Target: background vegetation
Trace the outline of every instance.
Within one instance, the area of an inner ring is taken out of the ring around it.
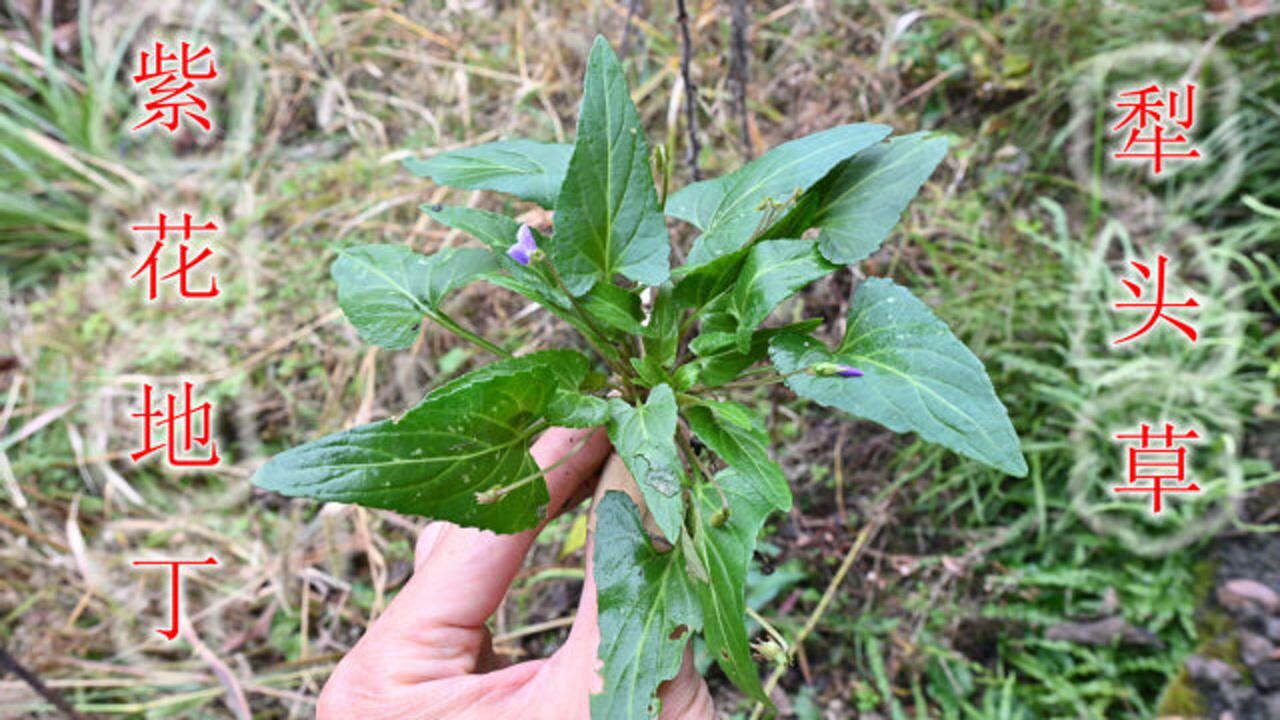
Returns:
[[[771,428],[796,491],[797,509],[769,529],[749,601],[790,639],[805,638],[795,665],[771,672],[782,713],[801,718],[1129,718],[1206,712],[1179,667],[1216,639],[1210,596],[1222,551],[1277,529],[1280,359],[1280,19],[1210,12],[1217,3],[987,0],[950,3],[757,3],[748,8],[745,116],[735,106],[731,3],[689,3],[702,169],[715,175],[783,139],[862,119],[948,133],[953,149],[884,249],[861,267],[912,285],[984,360],[1023,437],[1032,475],[1019,481],[864,424],[853,429],[780,390],[771,398]],[[471,366],[474,351],[429,328],[410,351],[387,353],[365,346],[340,316],[326,272],[337,248],[361,242],[402,242],[426,251],[467,241],[417,212],[420,202],[480,200],[410,179],[397,163],[409,155],[516,135],[563,142],[572,131],[584,55],[597,31],[625,46],[637,102],[654,143],[685,143],[675,3],[613,3],[319,1],[42,3],[8,1],[0,14],[0,531],[0,644],[82,713],[135,717],[307,716],[328,672],[409,573],[418,520],[355,508],[292,502],[251,492],[247,478],[269,453],[342,427],[385,416]],[[1198,137],[1211,160],[1158,184],[1103,162],[1109,86],[1091,92],[1086,80],[1112,52],[1161,41],[1176,47],[1173,62],[1118,63],[1111,84],[1134,72],[1171,81],[1192,66],[1206,91]],[[178,35],[215,46],[223,79],[212,94],[217,134],[131,135],[138,104],[128,77],[141,44]],[[582,514],[549,528],[494,623],[498,649],[515,659],[548,653],[564,636],[581,583]],[[1208,438],[1194,453],[1204,498],[1178,503],[1160,524],[1145,520],[1139,503],[1114,503],[1105,489],[1124,471],[1110,433],[1173,414]],[[126,280],[145,250],[125,227],[175,207],[220,220],[217,302],[149,302]],[[216,405],[223,461],[215,473],[177,474],[130,462],[141,383],[193,379]],[[1127,353],[1107,351],[1107,340],[1129,320],[1111,311],[1126,256],[1147,257],[1168,252],[1206,307],[1195,319],[1206,340],[1194,346],[1164,334]],[[512,295],[472,286],[454,301],[454,317],[537,348],[572,337],[555,320]],[[202,557],[212,551],[224,564],[186,583],[193,642],[164,643],[151,632],[165,613],[163,578],[128,566],[145,555]],[[843,272],[810,288],[775,314],[843,318],[854,273]],[[10,674],[0,679],[0,717],[54,716],[59,712]],[[1067,623],[1118,617],[1143,639],[1061,640]],[[722,715],[746,718],[754,709],[712,674]]]

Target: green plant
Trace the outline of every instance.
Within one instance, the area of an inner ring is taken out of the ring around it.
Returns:
[[[99,229],[133,201],[133,194],[143,189],[146,181],[125,167],[112,129],[127,109],[130,97],[115,80],[136,27],[126,27],[117,35],[93,33],[88,2],[77,8],[77,53],[63,59],[55,49],[52,17],[46,12],[37,28],[29,28],[11,12],[0,12],[0,26],[14,25],[0,51],[0,272],[0,281],[7,279],[18,290],[78,265],[94,242],[107,242],[108,234]]]
[[[450,248],[426,257],[396,244],[348,248],[332,266],[342,308],[367,341],[391,349],[412,345],[424,316],[503,359],[446,384],[400,416],[322,438],[274,457],[256,476],[256,484],[282,493],[387,508],[505,533],[535,527],[548,498],[541,472],[528,451],[535,436],[548,426],[606,427],[662,537],[648,538],[634,503],[623,493],[608,493],[598,509],[595,573],[599,594],[604,690],[592,698],[593,717],[653,717],[657,686],[677,671],[689,631],[702,633],[724,673],[748,695],[765,703],[746,628],[744,586],[757,535],[768,514],[792,503],[785,476],[769,456],[762,421],[749,407],[729,399],[735,390],[783,383],[803,397],[932,441],[1013,475],[1027,472],[1016,435],[981,363],[920,300],[887,279],[864,279],[851,299],[845,337],[833,351],[809,334],[821,321],[761,329],[774,307],[803,287],[874,252],[945,153],[945,141],[921,133],[890,139],[887,126],[844,125],[782,144],[735,172],[667,194],[673,167],[657,153],[657,188],[646,141],[619,62],[605,41],[598,38],[590,54],[575,145],[502,141],[407,163],[410,171],[456,188],[507,192],[555,211],[555,231],[547,236],[502,215],[461,207],[425,206],[428,215],[481,241],[486,247]],[[533,299],[578,330],[596,359],[572,349],[550,349],[519,356],[460,325],[440,304],[450,291],[481,279]],[[701,230],[684,263],[672,269],[665,213]]]

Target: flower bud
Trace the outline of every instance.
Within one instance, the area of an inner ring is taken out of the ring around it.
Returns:
[[[505,488],[499,487],[495,487],[484,491],[476,492],[474,495],[476,503],[482,505],[492,504],[500,501],[505,494]]]
[[[849,365],[826,362],[814,364],[810,369],[814,374],[821,377],[831,377],[836,376],[844,378],[849,378],[864,377],[864,372],[857,368]]]
[[[730,509],[727,507],[722,507],[712,514],[709,521],[713,527],[722,527],[728,520],[730,516]]]
[[[784,647],[774,639],[770,638],[765,640],[752,643],[752,647],[756,655],[760,659],[778,666],[786,666],[790,664],[791,660],[790,655]]]

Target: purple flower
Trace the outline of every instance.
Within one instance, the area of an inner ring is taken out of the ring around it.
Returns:
[[[841,377],[848,378],[860,377],[864,376],[864,372],[858,368],[848,365],[839,365],[835,373],[837,375]]]
[[[527,266],[538,248],[531,229],[527,224],[522,224],[516,234],[516,242],[507,250],[507,255],[519,264]]]
[[[836,376],[844,378],[852,378],[863,377],[865,373],[861,370],[853,366],[828,362],[822,362],[814,365],[809,369],[816,375],[822,377],[831,377]]]

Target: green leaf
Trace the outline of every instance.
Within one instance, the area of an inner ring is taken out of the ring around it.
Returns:
[[[641,335],[646,331],[642,325],[643,315],[640,299],[636,294],[610,283],[599,283],[583,296],[580,302],[583,310],[593,318],[609,328],[631,335]]]
[[[490,283],[521,295],[536,302],[587,337],[591,336],[592,330],[575,311],[558,303],[556,297],[563,297],[562,292],[554,297],[545,293],[544,289],[520,278],[498,275],[492,275],[485,278]]]
[[[609,408],[607,401],[595,396],[582,394],[572,390],[558,389],[546,411],[546,418],[551,424],[564,427],[587,428],[601,426],[608,420]]]
[[[590,361],[583,355],[577,351],[565,349],[559,349],[534,352],[521,358],[535,358],[535,362],[550,371],[558,388],[563,389],[582,389],[589,382],[590,368]]]
[[[669,366],[675,361],[679,343],[679,327],[681,319],[680,307],[674,297],[674,289],[669,283],[656,289],[651,310],[650,320],[645,332],[643,340],[646,356],[652,357],[659,366]]]
[[[820,227],[819,248],[826,259],[839,264],[850,264],[860,261],[875,251],[898,222],[904,210],[947,153],[947,139],[926,133],[918,133],[892,139],[886,143],[869,148],[838,165],[803,197],[797,207],[770,232],[778,237],[798,237],[809,227]]]
[[[660,708],[656,695],[659,685],[675,676],[680,667],[686,645],[702,623],[698,600],[686,575],[680,551],[656,552],[642,525],[637,507],[625,493],[608,491],[597,508],[597,526],[594,543],[593,574],[597,588],[600,635],[598,655],[603,662],[603,691],[590,697],[592,720],[647,720],[658,716]]]
[[[414,158],[404,161],[405,168],[418,177],[428,177],[442,185],[471,190],[491,190],[508,193],[550,209],[555,207],[557,195],[564,179],[573,146],[518,139],[490,143],[438,154],[426,160]]]
[[[446,294],[497,268],[489,252],[478,248],[449,248],[427,256],[402,245],[364,245],[345,249],[332,266],[331,274],[338,286],[338,303],[365,340],[373,344],[392,349],[408,347],[416,338],[423,316],[439,319],[438,306]]]
[[[790,505],[789,492],[785,504],[781,504],[757,482],[734,467],[717,474],[717,481],[731,510],[728,519],[716,527],[711,518],[723,508],[720,495],[710,483],[699,483],[694,490],[700,520],[693,545],[710,578],[710,582],[695,582],[694,587],[702,609],[705,638],[721,669],[739,689],[757,701],[769,703],[760,682],[745,624],[747,575],[757,538],[768,515],[775,510],[786,510]]]
[[[713,178],[709,180],[689,184],[670,196],[664,209],[667,215],[688,222],[700,230],[705,230],[712,224],[717,210],[724,199],[726,185],[721,178]]]
[[[702,404],[685,408],[684,416],[690,427],[703,443],[735,470],[774,506],[784,510],[791,506],[791,492],[781,469],[768,455],[769,438],[760,420],[738,403],[703,400]]]
[[[476,370],[434,391],[405,415],[340,432],[278,454],[259,470],[253,481],[257,486],[283,494],[383,508],[506,533],[532,528],[541,519],[548,496],[542,474],[528,450],[557,387],[576,388],[587,372],[587,359],[574,351],[554,350],[506,360]],[[496,493],[495,502],[477,503],[477,493]]]
[[[678,367],[672,375],[672,386],[678,392],[685,392],[695,385],[699,379],[699,373],[700,367],[695,363],[687,363]]]
[[[719,300],[706,308],[700,315],[699,333],[689,344],[689,349],[697,355],[703,356],[717,352],[736,344],[737,320],[727,310],[728,297],[722,296]]]
[[[508,275],[489,274],[485,278],[488,282],[516,293],[536,302],[586,335],[591,335],[591,329],[572,307],[568,297],[558,287],[548,271],[541,264],[521,265],[506,255],[506,251],[514,242],[519,223],[507,217],[487,211],[469,208],[435,205],[422,205],[423,211],[439,222],[469,234],[490,247],[498,264]],[[535,237],[540,246],[547,241],[545,237],[533,229]],[[617,287],[618,292],[627,292]]]
[[[677,303],[687,308],[700,308],[729,288],[737,277],[749,251],[749,247],[744,247],[738,250],[718,257],[704,264],[695,267],[687,264],[676,268],[673,275],[678,281],[675,287],[674,296]]]
[[[834,271],[838,267],[824,260],[818,252],[815,240],[771,240],[756,243],[752,248],[730,295],[725,296],[725,308],[737,321],[735,340],[740,353],[749,350],[754,332],[779,303],[810,283]]]
[[[556,207],[556,230],[545,249],[570,291],[576,296],[584,293],[598,282],[611,282],[616,273],[646,285],[661,285],[669,275],[669,240],[649,166],[649,150],[621,65],[606,40],[598,36],[589,55],[577,139]]]
[[[635,407],[616,397],[609,400],[610,416],[607,426],[609,436],[617,453],[637,482],[648,510],[668,541],[676,543],[681,530],[684,509],[681,491],[685,478],[683,467],[676,446],[677,406],[672,389],[665,383],[652,388],[645,402]]]
[[[498,265],[523,285],[534,290],[530,298],[545,304],[552,303],[562,307],[567,306],[568,300],[556,286],[550,274],[537,264],[526,266],[513,261],[506,253],[516,240],[516,233],[521,224],[510,218],[490,211],[455,206],[423,205],[422,210],[435,220],[449,227],[465,232],[489,247]],[[546,241],[545,237],[531,228],[536,240],[540,245]]]
[[[660,364],[655,356],[648,355],[642,358],[631,358],[630,363],[637,373],[638,379],[644,386],[652,388],[661,384],[671,382],[671,375],[664,366]]]
[[[666,211],[676,217],[688,220],[703,230],[689,254],[687,265],[698,266],[739,249],[745,245],[767,212],[760,205],[768,199],[778,202],[786,201],[798,190],[803,191],[820,179],[836,164],[884,138],[891,130],[886,126],[870,124],[851,124],[825,130],[778,146],[732,173],[683,188],[668,199]]]
[[[682,366],[680,370],[693,376],[690,382],[697,382],[709,388],[716,387],[735,380],[744,370],[767,357],[770,340],[780,333],[808,333],[820,326],[822,321],[816,318],[784,326],[757,331],[753,336],[750,349],[745,353],[738,350],[732,342],[728,343],[726,348],[704,356]]]
[[[507,249],[516,242],[516,233],[520,224],[509,217],[489,211],[465,207],[434,204],[422,204],[421,210],[435,220],[447,226],[467,233],[504,257]]]
[[[846,335],[834,353],[810,336],[779,335],[769,349],[775,366],[788,377],[786,382],[798,395],[879,423],[897,432],[914,431],[925,439],[1019,477],[1028,471],[1014,430],[982,364],[921,301],[889,280],[873,278],[862,281],[852,298]],[[862,378],[820,377],[807,374],[790,375],[820,362],[832,362],[854,366],[866,372]]]

